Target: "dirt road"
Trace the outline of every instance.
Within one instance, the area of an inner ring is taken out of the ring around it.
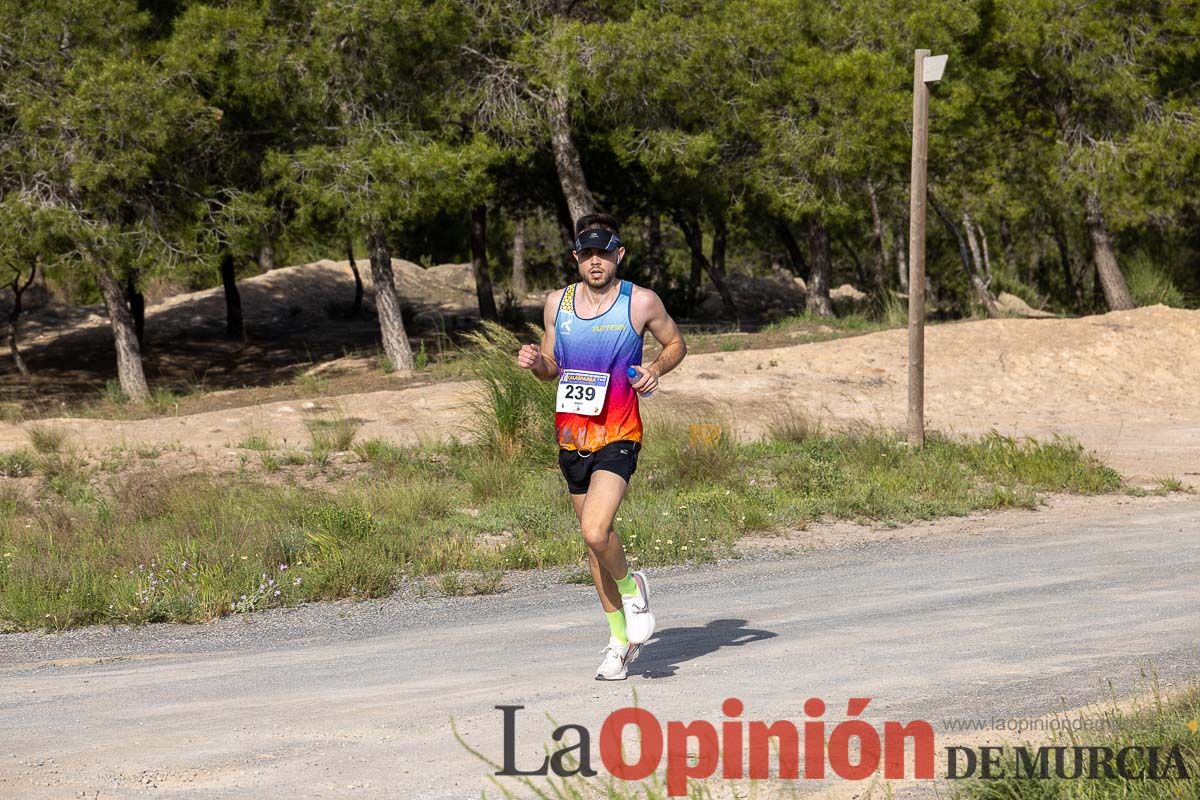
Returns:
[[[552,730],[545,714],[598,731],[603,717],[638,694],[638,702],[664,720],[719,719],[722,698],[741,697],[748,719],[803,719],[802,702],[813,695],[830,703],[829,721],[841,719],[847,696],[874,698],[865,716],[873,721],[929,719],[942,738],[947,718],[1032,717],[1102,698],[1110,678],[1119,694],[1134,690],[1139,667],[1149,660],[1167,682],[1197,674],[1200,621],[1200,498],[1175,494],[1164,498],[1057,498],[1048,509],[936,522],[865,537],[844,525],[824,532],[821,546],[806,552],[756,549],[744,558],[714,566],[655,571],[652,585],[661,627],[626,683],[604,684],[591,680],[606,634],[589,587],[559,584],[545,573],[512,576],[513,589],[494,597],[321,604],[199,626],[153,626],[136,630],[87,629],[60,635],[10,634],[0,639],[0,796],[26,798],[232,798],[259,797],[470,798],[486,788],[489,769],[466,753],[450,734],[451,716],[472,746],[500,758],[501,704],[525,705],[518,727],[518,765],[536,762]]]

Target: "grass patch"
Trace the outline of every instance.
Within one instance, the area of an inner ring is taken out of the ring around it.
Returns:
[[[148,444],[141,444],[136,446],[134,451],[138,457],[144,460],[154,460],[161,456],[163,450],[159,447]]]
[[[823,328],[826,333],[850,333],[871,332],[886,329],[886,325],[861,312],[854,312],[840,316],[822,317],[807,313],[784,318],[770,324],[763,329],[766,333],[787,332],[815,327]]]
[[[129,398],[120,385],[119,379],[108,379],[105,384],[104,388],[101,392],[101,399],[106,402],[113,405],[122,405],[128,402]]]
[[[15,495],[0,497],[0,552],[12,552],[0,576],[0,629],[62,628],[95,623],[185,622],[320,599],[387,595],[406,579],[429,578],[447,595],[497,591],[503,571],[547,567],[578,569],[584,549],[553,458],[520,448],[509,458],[488,444],[449,444],[407,448],[367,439],[354,449],[369,467],[328,491],[224,476],[140,477],[104,485],[71,452],[26,456],[47,484],[33,507]],[[926,449],[914,452],[897,436],[868,429],[852,433],[826,433],[804,418],[790,418],[759,442],[738,442],[720,421],[686,424],[651,424],[638,473],[616,522],[632,562],[641,566],[707,561],[721,555],[745,533],[801,527],[821,517],[902,522],[982,509],[1035,505],[1041,492],[1106,492],[1121,488],[1118,476],[1070,441],[1019,441],[994,435],[975,440],[930,439]],[[274,469],[309,454],[262,452]],[[527,441],[530,431],[517,429],[517,441]]]
[[[238,449],[242,449],[260,452],[270,451],[274,449],[275,445],[273,440],[269,433],[259,430],[251,430],[247,435],[234,446]]]
[[[311,440],[311,450],[314,456],[318,453],[329,454],[335,452],[342,452],[350,450],[362,422],[339,415],[327,418],[307,420],[305,424]]]
[[[46,425],[34,425],[27,429],[26,433],[31,445],[36,453],[44,455],[57,453],[63,450],[67,437],[66,431]]]
[[[353,451],[364,461],[372,464],[384,466],[396,466],[403,462],[404,449],[380,439],[373,438],[354,445]]]
[[[303,374],[298,376],[295,382],[302,396],[320,396],[324,395],[329,391],[331,383],[329,377],[319,374]]]
[[[481,440],[506,458],[521,454],[544,457],[552,454],[554,439],[553,427],[556,383],[539,381],[532,373],[517,366],[515,359],[522,343],[509,330],[490,322],[484,322],[482,331],[466,336],[473,348],[465,359],[468,373],[481,382],[484,388],[475,405]],[[531,327],[531,335],[540,340],[541,330]]]
[[[779,442],[792,443],[800,443],[821,435],[823,428],[819,420],[807,414],[793,410],[782,410],[774,414],[768,426],[767,434],[769,439]]]
[[[1192,493],[1192,489],[1176,476],[1157,476],[1154,480],[1158,493],[1162,494],[1177,493]]]
[[[441,576],[438,582],[438,588],[445,594],[449,596],[472,596],[494,594],[500,591],[504,575],[503,570],[494,570],[481,573],[451,573]]]
[[[145,404],[158,416],[169,414],[178,414],[180,405],[180,397],[169,389],[162,387],[156,387],[151,390]]]
[[[0,478],[18,478],[29,477],[34,474],[36,462],[34,456],[25,449],[0,453]]]
[[[1011,755],[1001,764],[1006,776],[998,779],[965,781],[954,787],[952,796],[958,800],[1009,800],[1013,798],[1037,798],[1041,800],[1148,800],[1160,798],[1196,797],[1196,776],[1200,774],[1200,736],[1195,727],[1200,719],[1200,687],[1193,683],[1187,690],[1168,701],[1156,691],[1147,699],[1142,697],[1130,711],[1113,703],[1102,711],[1102,719],[1108,724],[1080,731],[1068,730],[1066,736],[1053,741],[1051,746],[1107,748],[1114,754],[1127,747],[1143,748],[1132,752],[1126,767],[1132,772],[1147,771],[1146,748],[1159,748],[1158,774],[1168,767],[1168,751],[1177,747],[1188,777],[1184,778],[1172,767],[1163,779],[1149,780],[1124,779],[1118,773],[1109,778],[1101,767],[1095,777],[1068,779],[1056,776],[1052,756],[1047,779],[1019,777],[1015,748],[1005,748]],[[1069,750],[1064,766],[1067,774],[1074,774],[1074,757]],[[1042,743],[1026,743],[1031,753]],[[1085,771],[1088,756],[1085,751]]]
[[[1159,304],[1177,308],[1186,307],[1185,297],[1182,292],[1176,285],[1170,271],[1158,265],[1149,254],[1140,251],[1127,261],[1126,275],[1129,290],[1137,306],[1149,306]]]

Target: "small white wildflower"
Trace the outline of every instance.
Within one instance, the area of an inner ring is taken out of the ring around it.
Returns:
[[[247,560],[249,556],[243,555],[239,558],[242,560]]]
[[[279,597],[281,595],[281,591],[277,589],[277,590],[274,591],[274,595],[275,597]]]
[[[293,585],[299,586],[302,582],[300,577],[296,577],[293,582]]]

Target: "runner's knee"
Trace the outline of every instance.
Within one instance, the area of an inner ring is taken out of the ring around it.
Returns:
[[[606,548],[614,532],[612,526],[605,526],[584,524],[582,528],[583,537],[590,549],[597,550],[602,550]]]

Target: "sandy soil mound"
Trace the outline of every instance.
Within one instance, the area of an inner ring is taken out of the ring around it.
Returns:
[[[1200,409],[1195,376],[1200,373],[1200,311],[1153,307],[1077,319],[1001,319],[932,326],[926,332],[926,416],[929,429],[968,433],[996,430],[1008,434],[1048,436],[1058,433],[1074,436],[1130,474],[1200,476]],[[691,357],[663,383],[663,402],[688,397],[710,399],[733,415],[743,433],[760,432],[780,411],[801,409],[823,420],[838,422],[860,421],[892,428],[904,427],[907,405],[907,341],[904,329],[852,338],[785,348]]]
[[[348,262],[323,260],[310,264],[282,268],[239,280],[238,285],[247,324],[268,328],[286,322],[302,313],[322,312],[350,306],[354,295],[354,280]],[[465,313],[475,305],[473,278],[465,285],[461,273],[470,278],[470,265],[446,265],[429,269],[401,259],[392,260],[398,290],[407,304],[420,312]],[[173,296],[146,309],[147,328],[157,335],[168,336],[204,329],[224,329],[225,305],[223,289],[216,288]],[[22,347],[36,347],[62,335],[76,335],[82,330],[102,328],[107,332],[109,324],[103,304],[77,308],[49,307],[39,309],[22,318]],[[373,286],[368,262],[364,259],[356,262],[364,283],[366,305],[373,309]]]
[[[1195,377],[1200,371],[1200,312],[1158,306],[1079,319],[1003,319],[934,326],[926,330],[928,429],[961,433],[997,432],[1045,437],[1061,434],[1073,436],[1128,475],[1143,478],[1170,474],[1200,484],[1200,410]],[[906,333],[897,329],[854,338],[772,349],[694,355],[664,381],[657,395],[644,403],[645,412],[695,419],[716,414],[733,419],[741,435],[761,434],[781,414],[804,413],[828,425],[869,424],[902,429],[907,408]],[[37,423],[63,426],[92,448],[152,441],[194,448],[200,460],[237,463],[230,445],[257,429],[294,444],[306,444],[305,417],[334,410],[362,422],[359,438],[380,437],[409,444],[428,437],[468,436],[473,384],[452,382],[306,402],[294,401],[180,417],[135,421],[65,420]],[[26,445],[25,426],[0,425],[0,450]]]

